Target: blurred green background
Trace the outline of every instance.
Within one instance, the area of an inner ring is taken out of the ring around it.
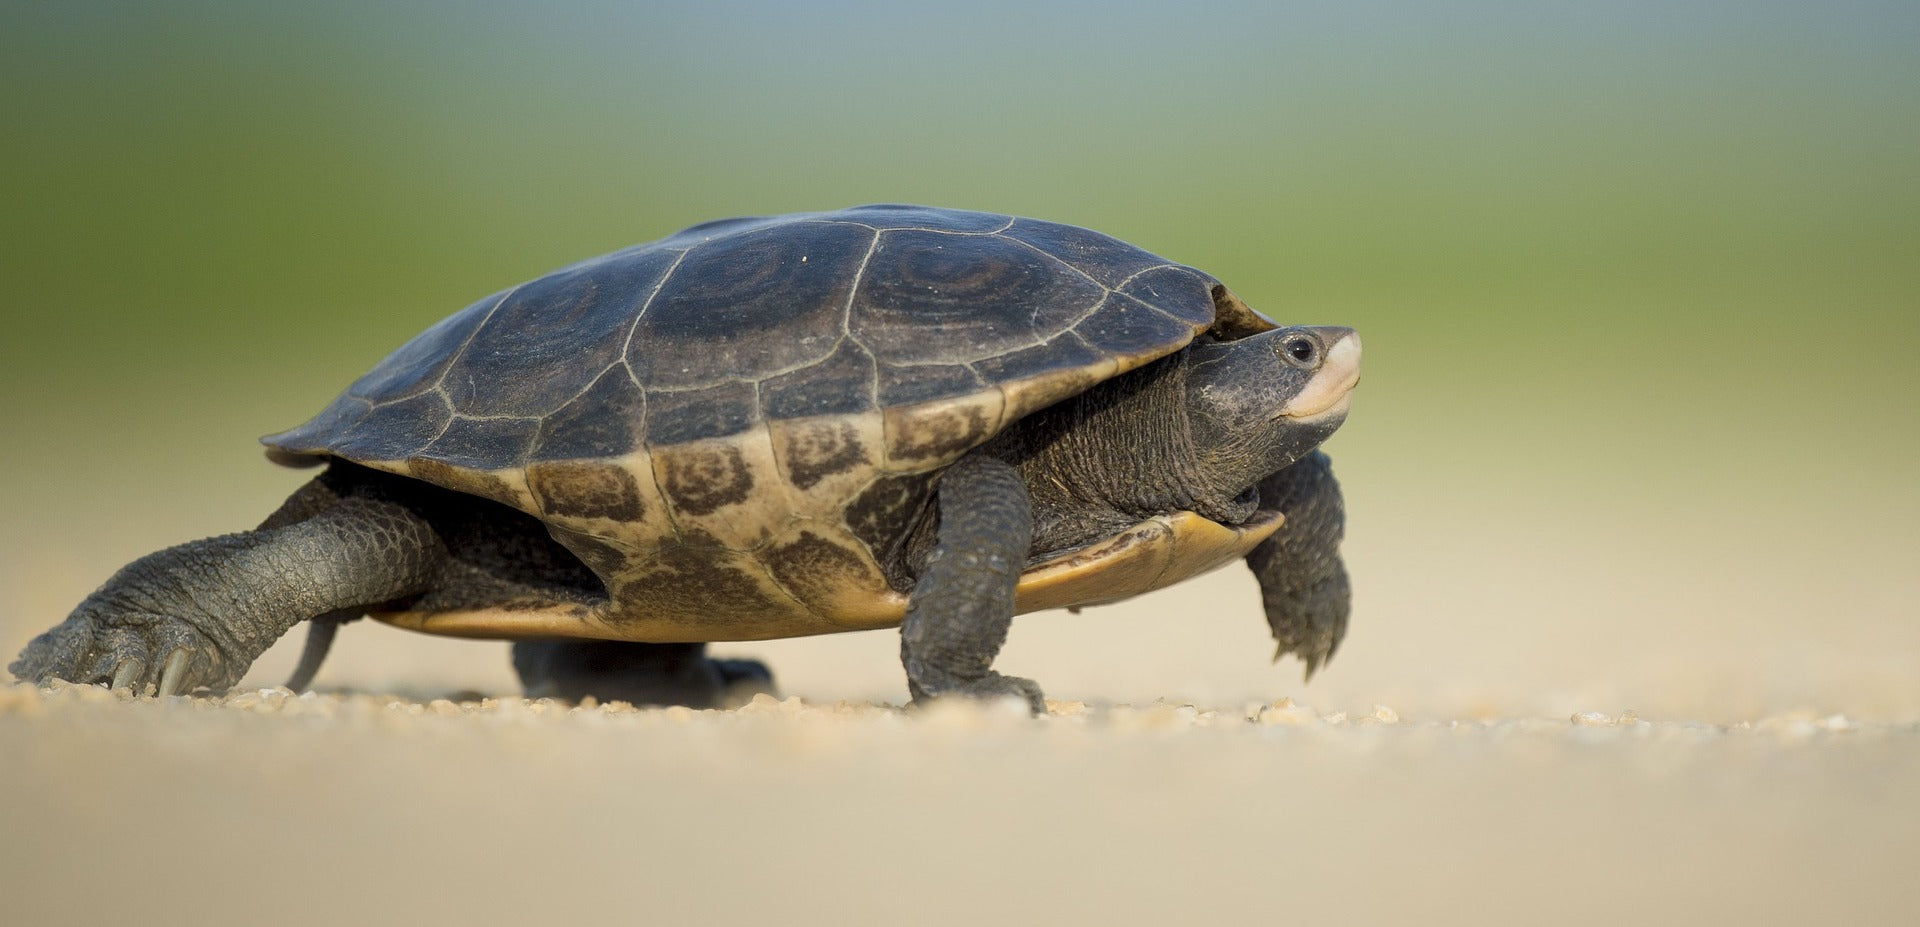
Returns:
[[[1369,366],[1351,422],[1330,446],[1349,489],[1357,613],[1344,653],[1303,696],[1322,704],[1396,699],[1440,711],[1632,708],[1725,715],[1807,704],[1881,715],[1920,712],[1920,397],[1920,7],[1903,3],[1500,4],[344,3],[72,3],[0,6],[0,434],[5,434],[0,649],[10,653],[128,559],[167,543],[250,526],[303,478],[265,464],[253,439],[301,421],[395,345],[468,301],[557,266],[717,217],[904,201],[1024,214],[1093,227],[1210,271],[1283,322],[1353,324],[1365,334]],[[1296,667],[1269,668],[1253,585],[1233,571],[1135,604],[1019,623],[1005,662],[1065,698],[1270,697],[1298,690]],[[420,679],[511,690],[498,649],[354,627],[322,682],[387,688]],[[887,634],[747,648],[781,656],[788,689],[811,696],[904,697]]]

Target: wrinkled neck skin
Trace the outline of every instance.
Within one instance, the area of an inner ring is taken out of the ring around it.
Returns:
[[[1227,392],[1208,377],[1213,347],[1199,345],[1113,379],[1027,418],[981,450],[1016,465],[1028,486],[1034,513],[1034,542],[1030,550],[1034,560],[1101,540],[1148,518],[1185,509],[1226,525],[1245,522],[1260,510],[1256,483],[1312,451],[1340,422],[1305,428],[1277,418],[1286,398],[1283,384],[1257,382],[1265,371],[1216,371],[1221,381],[1253,380]]]

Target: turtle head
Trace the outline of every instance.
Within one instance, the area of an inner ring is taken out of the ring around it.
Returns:
[[[1186,383],[1190,434],[1206,468],[1235,485],[1249,485],[1305,456],[1332,434],[1345,420],[1354,388],[1360,377],[1361,339],[1348,327],[1302,327],[1278,329],[1231,341],[1197,342],[1190,347]]]

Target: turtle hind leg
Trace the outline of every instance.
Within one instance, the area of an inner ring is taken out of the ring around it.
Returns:
[[[337,483],[331,470],[306,486],[260,529],[181,544],[133,561],[78,606],[64,622],[32,641],[9,669],[20,679],[40,684],[56,678],[169,695],[205,688],[220,691],[236,684],[257,656],[294,624],[314,617],[407,599],[436,584],[447,556],[435,529],[404,494],[387,493],[380,486]]]
[[[513,644],[513,663],[529,697],[552,697],[577,701],[589,696],[601,701],[623,701],[638,705],[677,705],[695,708],[723,707],[749,700],[754,694],[775,692],[771,671],[760,661],[735,659],[715,660],[705,656],[705,643],[660,644],[589,640],[533,640]]]

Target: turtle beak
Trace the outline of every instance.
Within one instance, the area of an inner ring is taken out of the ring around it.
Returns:
[[[1314,327],[1305,329],[1326,345],[1320,366],[1302,390],[1280,410],[1280,417],[1302,424],[1309,424],[1344,416],[1350,407],[1352,392],[1360,379],[1362,347],[1359,335],[1353,329],[1340,327]]]

